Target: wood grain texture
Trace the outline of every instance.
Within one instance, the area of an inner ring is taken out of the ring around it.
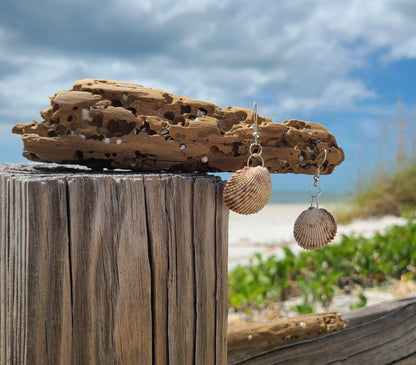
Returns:
[[[1,322],[0,353],[1,364],[226,364],[227,270],[226,260],[228,212],[222,202],[223,184],[219,178],[200,174],[149,174],[113,172],[92,173],[86,170],[44,165],[14,165],[0,164],[0,216],[1,220],[0,263]]]
[[[350,321],[343,331],[288,344],[274,344],[241,350],[230,351],[228,355],[228,364],[243,364],[247,365],[274,364],[349,364],[353,365],[360,364],[378,365],[385,364],[416,364],[416,298],[387,302],[343,315],[342,319]]]

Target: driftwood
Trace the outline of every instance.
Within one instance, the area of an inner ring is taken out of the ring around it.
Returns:
[[[41,112],[43,123],[31,122],[15,125],[12,132],[21,134],[24,145],[24,157],[34,161],[80,164],[96,168],[123,168],[144,171],[191,171],[231,172],[246,166],[250,145],[253,141],[252,110],[235,107],[220,108],[213,104],[125,82],[87,79],[75,82],[72,90],[57,92],[51,99],[51,107]],[[328,150],[327,160],[321,170],[321,174],[330,174],[344,159],[344,152],[337,144],[335,137],[322,125],[293,119],[274,124],[269,118],[258,116],[259,129],[265,165],[271,173],[313,174],[324,149]]]
[[[0,165],[0,364],[60,365],[83,364],[181,364],[226,364],[227,292],[227,242],[228,212],[222,201],[222,183],[219,178],[200,174],[148,174],[129,172],[110,172],[92,173],[85,169],[74,169],[45,165]]]
[[[227,337],[228,351],[232,351],[240,349],[245,349],[272,344],[278,344],[310,338],[342,330],[346,327],[347,322],[342,320],[340,315],[335,312],[328,312],[328,313],[304,315],[291,318],[282,318],[264,323],[260,323],[235,325],[229,328]]]
[[[240,364],[249,365],[277,364],[281,365],[306,364],[314,365],[335,364],[342,364],[355,365],[359,364],[374,365],[392,364],[411,365],[416,364],[416,297],[402,300],[386,302],[342,315],[343,320],[348,321],[347,326],[342,331],[328,334],[318,337],[287,343],[278,342],[260,346],[233,350],[229,348],[228,359],[228,365],[234,365]]]

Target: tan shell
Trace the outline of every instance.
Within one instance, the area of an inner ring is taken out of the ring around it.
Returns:
[[[312,250],[321,248],[328,244],[335,236],[337,231],[337,225],[334,218],[327,210],[320,208],[310,207],[299,215],[296,221],[295,221],[293,233],[298,244],[303,248],[307,250]]]
[[[246,215],[256,213],[266,205],[271,195],[271,179],[269,171],[264,167],[259,166],[253,167],[244,166],[244,168],[236,171],[236,173],[231,176],[226,185],[224,191],[224,201],[227,207],[237,213]]]

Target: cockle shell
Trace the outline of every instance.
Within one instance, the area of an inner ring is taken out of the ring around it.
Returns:
[[[237,213],[246,215],[256,213],[266,205],[271,195],[271,179],[269,171],[265,167],[259,166],[253,167],[245,166],[243,169],[237,170],[235,174],[231,176],[226,185],[224,191],[224,201],[227,207]]]
[[[337,225],[334,218],[327,210],[320,208],[310,207],[299,215],[295,222],[293,233],[298,244],[303,248],[307,250],[312,250],[321,248],[328,244],[335,236],[337,231]]]

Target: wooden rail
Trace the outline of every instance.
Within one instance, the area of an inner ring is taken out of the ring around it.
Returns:
[[[228,212],[222,201],[222,183],[219,178],[200,174],[146,174],[127,172],[98,172],[39,164],[23,165],[1,164],[0,170],[0,364],[34,365],[89,364],[226,364],[227,297],[227,242]]]
[[[321,365],[325,364],[378,365],[389,364],[412,365],[416,364],[416,298],[408,299],[386,302],[342,315],[343,319],[349,321],[345,329],[341,331],[309,339],[282,344],[281,337],[276,336],[276,342],[268,345],[228,351],[228,365],[291,364],[311,364]]]

